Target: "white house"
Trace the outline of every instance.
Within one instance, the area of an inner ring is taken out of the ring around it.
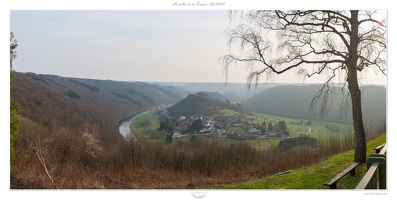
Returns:
[[[259,134],[262,132],[258,129],[254,128],[249,128],[248,131],[249,133],[254,134]]]
[[[172,138],[178,138],[182,137],[181,132],[177,131],[176,130],[172,136]]]

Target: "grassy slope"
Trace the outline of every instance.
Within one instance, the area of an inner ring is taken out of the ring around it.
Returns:
[[[346,133],[352,133],[352,126],[347,124],[329,122],[317,121],[313,121],[311,126],[310,124],[311,129],[312,127],[312,132],[309,134],[313,137],[318,138],[319,135],[329,133],[342,135]],[[273,115],[258,113],[253,113],[257,118],[257,119],[261,124],[264,119],[268,124],[269,121],[273,123],[273,125],[279,121],[277,120],[284,120],[286,123],[290,133],[290,136],[297,136],[301,133],[305,133],[307,132],[301,125],[297,125],[290,123],[294,121],[299,123],[302,119],[292,118],[282,117]],[[331,124],[339,127],[340,132],[330,132],[326,127],[327,124]],[[305,124],[308,120],[302,120]]]
[[[329,122],[317,121],[313,121],[311,127],[312,131],[310,132],[310,136],[316,138],[320,142],[328,142],[330,137],[338,137],[342,140],[352,135],[353,134],[351,125],[346,124]],[[302,119],[282,117],[268,114],[258,113],[253,112],[252,114],[256,117],[255,123],[259,122],[261,125],[263,121],[266,121],[268,127],[269,122],[273,123],[273,126],[278,123],[279,120],[284,120],[286,123],[291,137],[299,136],[299,134],[306,134],[307,130],[301,125],[292,124],[292,122],[300,122]],[[326,128],[326,124],[332,124],[339,127],[340,132],[332,132]],[[273,143],[274,146],[277,146],[281,138],[272,138],[268,140]],[[303,120],[304,124],[308,120]]]
[[[148,133],[146,132],[154,131],[158,128],[160,127],[160,121],[157,114],[157,110],[156,109],[149,112],[143,114],[137,117],[130,125],[130,131],[131,129],[133,133],[138,134],[139,134],[145,138],[146,138],[150,137]],[[143,126],[145,118],[149,123],[147,126]]]
[[[354,150],[351,150],[344,153],[333,156],[321,162],[314,165],[297,169],[290,173],[277,176],[270,176],[257,180],[242,183],[211,186],[204,187],[210,189],[329,189],[323,183],[332,178],[350,165],[353,161]],[[362,164],[356,168],[356,176],[352,176],[348,175],[341,179],[337,184],[337,189],[354,189],[366,172],[366,164]],[[367,143],[367,157],[374,152],[373,148],[386,142],[386,134],[385,134]]]
[[[140,129],[144,130],[147,129],[153,130],[157,129],[160,125],[160,122],[158,118],[157,111],[158,110],[152,110],[152,111],[145,113],[139,116],[130,124],[130,128],[141,130]],[[149,123],[147,127],[143,127],[142,124],[143,124],[145,119],[149,121]]]
[[[222,109],[218,112],[221,114],[225,116],[242,115],[241,114],[241,113],[235,111],[230,109]]]

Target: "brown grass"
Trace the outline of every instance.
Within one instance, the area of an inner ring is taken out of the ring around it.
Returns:
[[[259,178],[280,172],[314,164],[332,155],[349,150],[353,148],[353,137],[348,137],[341,139],[330,137],[328,143],[311,147],[299,146],[286,151],[276,148],[263,152],[259,152],[247,144],[243,143],[231,145],[227,145],[198,137],[194,142],[175,142],[169,145],[151,142],[138,138],[136,142],[120,140],[116,143],[105,148],[96,138],[95,127],[87,124],[84,133],[89,135],[89,140],[81,134],[72,133],[66,129],[60,129],[53,133],[43,131],[40,126],[30,121],[22,120],[21,130],[30,130],[20,135],[16,144],[16,155],[11,174],[11,189],[29,188],[94,189],[108,188],[115,189],[178,189],[195,188],[205,185],[240,182]],[[35,156],[34,151],[41,148],[47,169],[54,183],[51,182],[43,167]],[[35,146],[34,139],[41,141],[41,146]]]

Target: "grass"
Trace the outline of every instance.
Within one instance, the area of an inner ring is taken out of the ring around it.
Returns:
[[[323,183],[332,178],[346,168],[353,162],[354,150],[351,150],[344,153],[336,155],[316,164],[310,166],[297,169],[287,174],[276,176],[268,176],[257,180],[234,184],[211,185],[203,188],[212,189],[329,189]],[[356,176],[347,175],[337,182],[337,189],[354,189],[366,172],[366,164],[361,164],[356,169]],[[386,134],[383,135],[367,143],[367,156],[373,153],[375,147],[386,142]]]
[[[152,133],[156,131],[160,126],[160,121],[157,114],[157,110],[155,109],[154,109],[137,117],[130,125],[130,129],[133,133],[141,136],[145,138],[150,138]],[[145,121],[146,119],[146,123],[145,125]]]
[[[227,128],[227,131],[238,133],[242,133],[246,131],[245,130],[241,125],[241,127],[237,127],[232,125],[231,126]]]
[[[241,115],[241,113],[239,113],[233,110],[229,109],[223,109],[219,111],[219,113],[225,116],[228,116]]]
[[[335,136],[339,136],[342,140],[347,135],[351,136],[353,133],[353,128],[351,125],[347,124],[328,122],[316,121],[312,121],[312,124],[308,126],[310,126],[312,130],[310,133],[310,136],[315,138],[322,142],[327,142],[330,135]],[[257,121],[261,123],[266,120],[267,125],[270,121],[274,124],[281,120],[285,121],[291,137],[299,136],[299,134],[306,134],[307,132],[305,128],[301,125],[295,124],[290,123],[293,122],[300,122],[302,119],[289,118],[276,116],[267,114],[257,113],[252,113],[257,119]],[[332,132],[328,129],[326,127],[327,124],[331,124],[335,126],[339,127],[339,132]],[[304,124],[308,120],[303,120]]]

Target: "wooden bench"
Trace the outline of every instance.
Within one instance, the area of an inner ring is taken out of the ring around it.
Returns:
[[[378,146],[374,148],[374,149],[377,154],[380,153],[380,152],[385,145],[386,143],[383,144]]]
[[[354,163],[340,173],[334,177],[323,184],[323,185],[327,186],[331,189],[336,189],[336,187],[337,181],[338,181],[347,174],[349,173],[352,175],[350,176],[355,176],[355,168],[360,164],[358,163]]]

